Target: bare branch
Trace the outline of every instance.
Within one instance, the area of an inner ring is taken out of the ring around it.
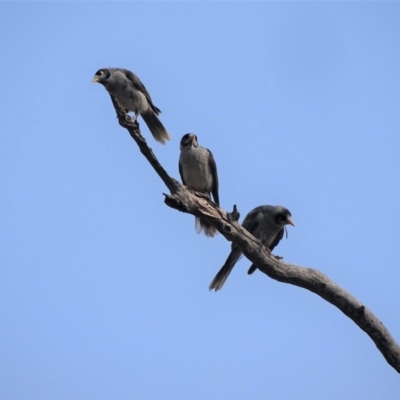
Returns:
[[[233,242],[240,247],[246,257],[256,265],[261,272],[278,281],[301,287],[315,293],[335,306],[356,323],[364,332],[368,334],[387,361],[396,371],[400,374],[400,347],[383,324],[365,305],[332,281],[326,275],[315,269],[307,268],[287,263],[277,259],[272,255],[268,254],[263,246],[246,230],[237,222],[240,215],[235,205],[232,213],[228,213],[220,208],[206,196],[200,193],[192,191],[174,179],[170,177],[158,161],[142,136],[137,122],[126,114],[111,95],[112,102],[115,108],[120,125],[127,129],[132,137],[139,146],[140,150],[169,189],[170,194],[164,194],[165,198],[164,202],[170,207],[183,212],[202,217],[214,225],[227,240]]]
[[[180,184],[169,176],[165,170],[159,162],[151,149],[147,144],[143,136],[141,135],[138,121],[130,117],[123,109],[112,95],[110,95],[111,100],[117,113],[117,117],[120,125],[127,129],[133,139],[137,144],[141,152],[149,162],[160,177],[171,192],[177,189],[177,184]]]

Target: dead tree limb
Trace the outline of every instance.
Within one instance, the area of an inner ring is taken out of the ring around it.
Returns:
[[[233,242],[240,247],[246,257],[257,266],[259,270],[271,278],[278,281],[298,286],[308,290],[318,295],[335,306],[358,325],[373,341],[386,360],[396,371],[400,374],[400,347],[380,320],[365,305],[332,281],[326,275],[315,269],[307,268],[287,263],[277,259],[266,252],[264,246],[260,246],[257,240],[237,222],[239,215],[235,206],[232,213],[228,213],[220,208],[201,193],[193,192],[176,180],[170,177],[158,161],[141,134],[137,121],[128,116],[115,100],[111,97],[120,125],[128,130],[131,136],[139,146],[140,150],[163,181],[171,193],[165,195],[164,202],[170,207],[186,213],[201,217],[212,223],[227,240]]]

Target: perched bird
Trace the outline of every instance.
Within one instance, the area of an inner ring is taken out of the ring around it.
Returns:
[[[180,147],[179,170],[183,184],[189,188],[207,195],[211,198],[210,193],[212,193],[214,202],[219,206],[218,180],[217,167],[213,155],[210,150],[198,145],[197,135],[188,133],[183,136],[180,142]],[[203,229],[206,236],[213,237],[217,232],[216,228],[203,219],[196,217],[195,226],[197,233],[200,233]]]
[[[285,225],[289,224],[295,226],[289,210],[281,206],[275,206],[265,205],[263,206],[258,206],[248,213],[243,222],[242,226],[251,233],[254,237],[258,239],[262,245],[266,246],[270,253],[278,244],[282,238],[285,230]],[[209,290],[213,289],[216,291],[220,290],[225,282],[236,263],[242,255],[242,251],[232,242],[232,249],[226,261],[209,286]],[[247,273],[251,274],[258,268],[252,265]]]
[[[165,144],[165,140],[170,140],[170,137],[165,128],[157,117],[161,112],[153,103],[149,93],[143,84],[137,76],[129,70],[121,68],[105,68],[97,71],[92,81],[94,83],[98,82],[103,85],[106,89],[118,102],[127,112],[131,111],[135,113],[135,117],[141,115],[155,139],[160,143]]]

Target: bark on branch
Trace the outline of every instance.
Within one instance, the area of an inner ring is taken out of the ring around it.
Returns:
[[[239,246],[247,258],[257,266],[259,270],[271,278],[278,281],[298,286],[308,290],[318,295],[335,306],[358,325],[364,332],[368,334],[387,361],[396,371],[400,374],[400,347],[380,320],[362,303],[331,280],[318,270],[290,264],[277,259],[266,252],[264,246],[261,246],[255,238],[237,222],[240,217],[235,205],[233,212],[229,213],[220,208],[205,196],[201,194],[190,190],[176,180],[170,177],[158,161],[141,134],[138,122],[126,114],[115,99],[111,96],[112,101],[115,108],[120,125],[128,130],[131,136],[138,145],[140,150],[163,181],[171,193],[165,195],[164,202],[170,207],[182,212],[201,217],[212,223],[227,240],[233,242]]]

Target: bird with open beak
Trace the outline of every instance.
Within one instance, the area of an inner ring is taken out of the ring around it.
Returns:
[[[242,226],[252,234],[270,252],[278,245],[284,234],[286,224],[295,226],[290,211],[284,207],[278,206],[263,205],[255,208],[247,214],[242,224]],[[226,261],[209,286],[209,290],[213,290],[217,291],[221,289],[233,268],[242,255],[242,252],[239,247],[232,243],[231,251]],[[247,274],[251,274],[258,268],[253,264]]]
[[[131,111],[135,113],[135,117],[141,115],[156,141],[164,145],[166,140],[170,140],[170,136],[157,116],[162,112],[153,103],[150,94],[137,76],[132,72],[126,69],[120,68],[104,68],[97,71],[92,81],[94,83],[99,83],[103,85],[109,93],[127,112]]]
[[[211,199],[211,192],[213,197],[214,202],[219,206],[219,196],[218,189],[219,185],[216,162],[211,151],[203,147],[199,146],[197,136],[189,132],[183,136],[180,142],[180,147],[179,170],[182,181],[188,188],[202,193],[208,195]],[[203,219],[196,216],[195,227],[198,234],[203,230],[206,236],[213,237],[217,232],[216,228]]]

